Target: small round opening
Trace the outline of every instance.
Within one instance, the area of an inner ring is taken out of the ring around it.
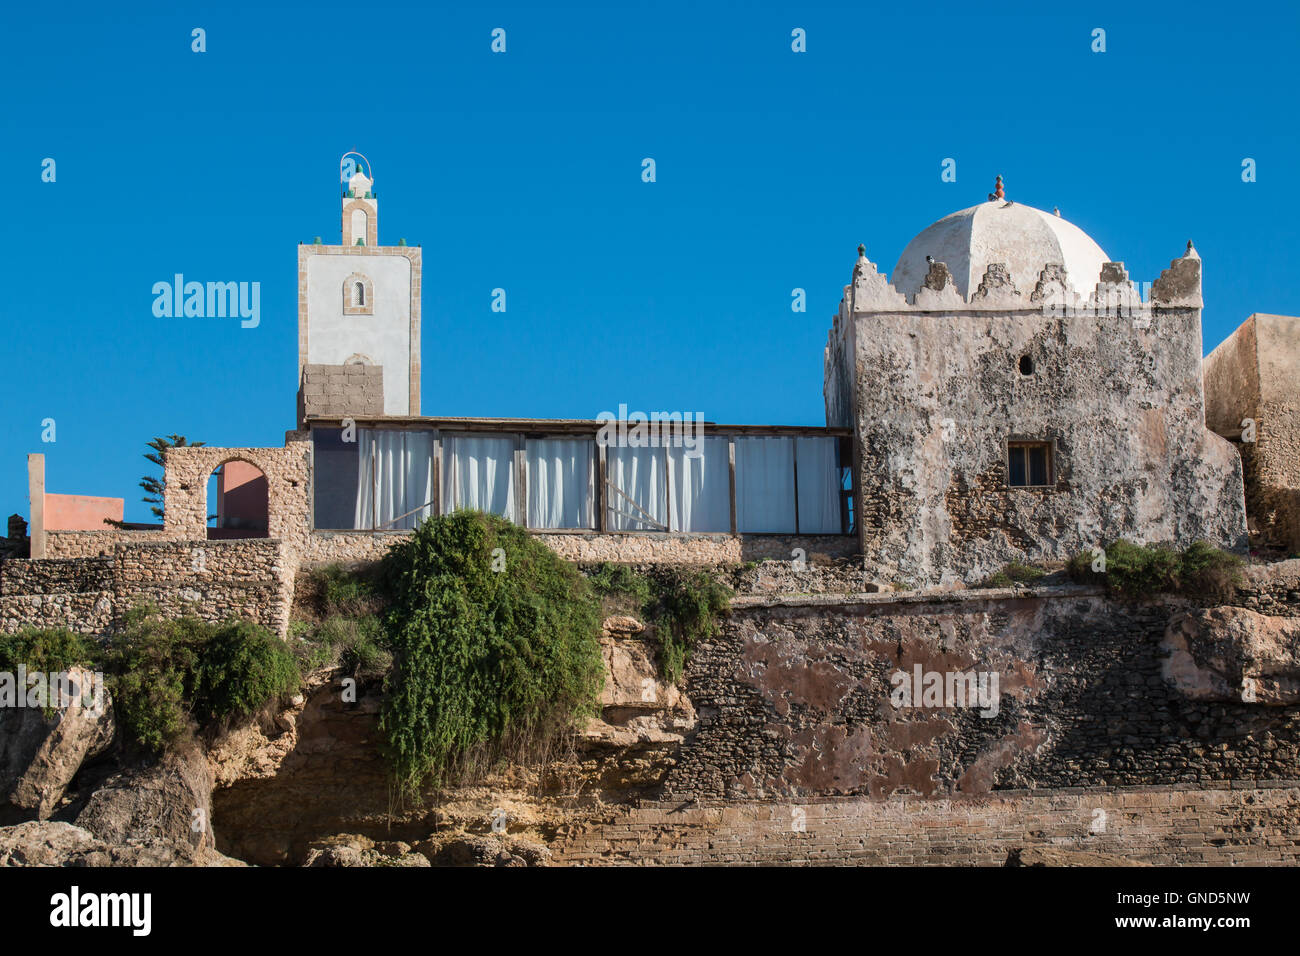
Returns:
[[[1034,367],[1033,360],[1027,355],[1023,355],[1019,361],[1019,370],[1022,375],[1028,376],[1034,374]]]

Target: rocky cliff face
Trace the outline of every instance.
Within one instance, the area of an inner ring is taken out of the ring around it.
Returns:
[[[606,677],[601,713],[576,739],[571,750],[541,768],[515,767],[470,786],[426,793],[417,805],[396,802],[381,751],[378,721],[381,699],[378,687],[360,688],[356,701],[347,701],[335,674],[318,674],[298,702],[262,725],[238,728],[214,743],[208,753],[217,785],[213,798],[221,852],[258,864],[362,865],[370,861],[406,865],[412,852],[433,863],[536,863],[545,860],[545,842],[605,804],[627,800],[656,786],[671,765],[677,748],[696,722],[692,706],[678,689],[660,680],[654,645],[639,622],[626,616],[607,619],[602,640]]]
[[[515,767],[469,786],[424,794],[418,803],[399,804],[392,791],[378,724],[381,696],[377,685],[346,695],[339,673],[316,672],[288,706],[150,762],[131,756],[117,737],[110,699],[100,713],[77,707],[43,713],[38,707],[0,711],[0,822],[14,824],[0,829],[0,865],[229,865],[244,861],[261,865],[361,866],[372,865],[542,865],[550,858],[546,843],[611,802],[626,800],[657,785],[696,718],[690,703],[678,689],[660,680],[654,643],[637,620],[625,616],[608,619],[601,643],[607,670],[601,715],[577,736],[570,751],[542,767]]]

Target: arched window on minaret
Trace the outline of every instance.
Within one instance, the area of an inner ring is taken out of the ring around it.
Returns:
[[[373,283],[370,277],[361,273],[355,272],[348,276],[343,285],[343,314],[348,315],[374,315],[374,300]]]
[[[363,172],[357,171],[349,180],[342,199],[342,214],[341,231],[344,245],[349,247],[356,246],[374,247],[378,244],[377,225],[377,202],[373,188],[373,181]]]

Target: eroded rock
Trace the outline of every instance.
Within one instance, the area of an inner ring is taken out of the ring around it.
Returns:
[[[114,738],[114,722],[108,693],[104,690],[97,706],[84,706],[79,702],[53,710],[48,717],[40,707],[6,708],[0,712],[0,795],[14,807],[34,812],[38,820],[48,819],[61,800],[67,787],[85,760],[104,751]],[[67,673],[79,688],[93,687],[94,675],[88,669],[77,667]]]
[[[93,792],[76,818],[76,824],[108,843],[123,843],[146,840],[163,840],[196,848],[214,848],[211,799],[213,777],[204,754],[195,746],[187,750],[167,754],[152,766],[131,768],[112,776]]]
[[[163,866],[243,866],[241,862],[224,856],[207,847],[197,847],[169,840],[151,839],[126,843],[115,843],[103,840],[84,828],[61,822],[30,821],[13,827],[0,828],[0,866]]]
[[[1238,607],[1226,606],[1191,610],[1173,616],[1166,629],[1163,645],[1170,654],[1163,666],[1164,677],[1184,694],[1192,699],[1271,705],[1292,705],[1300,702],[1300,619],[1271,616]]]
[[[585,742],[618,746],[654,743],[681,743],[684,733],[695,727],[696,715],[690,702],[676,686],[661,679],[655,649],[649,642],[638,639],[603,637],[601,641],[606,677],[601,699],[602,716],[592,721],[582,734]]]

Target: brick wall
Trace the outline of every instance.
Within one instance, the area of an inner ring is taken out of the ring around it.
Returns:
[[[1003,865],[1012,849],[1039,847],[1112,854],[1134,861],[1158,865],[1296,865],[1300,860],[1300,781],[1289,780],[1237,788],[1188,789],[1175,787],[1103,788],[1054,793],[1006,792],[975,800],[923,800],[899,795],[886,801],[854,800],[708,805],[649,803],[614,811],[609,820],[580,828],[551,845],[555,864],[624,864],[697,865],[726,864]]]
[[[383,368],[372,365],[325,365],[309,364],[304,367],[299,399],[300,421],[312,417],[337,418],[350,417],[381,417],[384,413]]]

